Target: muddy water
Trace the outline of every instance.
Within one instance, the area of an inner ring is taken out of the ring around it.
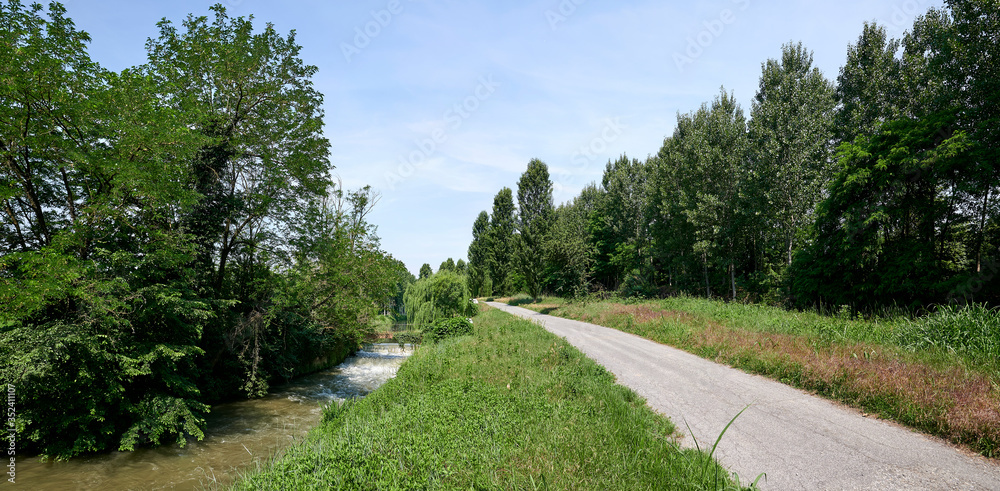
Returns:
[[[261,399],[216,405],[207,417],[207,429],[204,441],[188,443],[184,448],[173,445],[130,452],[118,452],[74,459],[67,462],[40,463],[35,460],[17,462],[17,483],[26,489],[41,490],[91,489],[96,490],[201,489],[229,483],[239,470],[264,459],[302,437],[321,420],[322,406],[332,402],[368,394],[394,375],[399,367],[412,350],[399,348],[397,344],[379,344],[359,352],[337,367],[298,379]]]

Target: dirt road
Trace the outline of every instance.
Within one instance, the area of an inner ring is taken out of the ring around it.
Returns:
[[[974,454],[955,449],[944,442],[885,421],[864,417],[861,413],[760,376],[751,375],[627,333],[587,323],[543,315],[530,310],[493,302],[489,305],[539,323],[567,341],[612,372],[619,382],[644,397],[652,408],[668,417],[686,434],[685,421],[700,445],[710,447],[727,423],[748,404],[748,408],[727,431],[715,454],[719,461],[748,483],[762,473],[761,488],[782,490],[853,489],[957,490],[964,489],[1000,490],[1000,465]],[[683,444],[694,447],[694,443],[688,435]]]

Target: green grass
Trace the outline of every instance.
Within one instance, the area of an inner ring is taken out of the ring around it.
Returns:
[[[423,345],[401,368],[396,377],[364,399],[326,409],[323,422],[307,438],[261,468],[243,477],[233,488],[240,489],[736,489],[728,473],[705,453],[677,448],[673,424],[646,407],[644,400],[628,389],[614,383],[613,376],[565,342],[535,325],[493,309],[476,316],[473,335]]]
[[[586,321],[629,332],[720,362],[829,397],[871,413],[949,439],[990,457],[1000,457],[1000,313],[981,307],[959,308],[945,307],[930,315],[913,319],[902,316],[885,319],[862,319],[845,314],[829,316],[765,306],[677,296],[666,300],[630,301],[568,301],[551,297],[521,304],[536,311]]]

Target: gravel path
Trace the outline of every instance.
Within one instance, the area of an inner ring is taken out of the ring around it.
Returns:
[[[667,416],[686,434],[685,421],[702,448],[710,447],[727,423],[748,404],[748,408],[727,431],[715,453],[720,463],[738,474],[746,485],[763,472],[762,489],[795,490],[835,489],[840,490],[867,489],[1000,490],[1000,464],[953,447],[942,441],[882,420],[863,417],[861,413],[766,378],[749,374],[631,334],[583,322],[543,315],[527,309],[491,302],[492,307],[535,321],[572,344],[614,374],[619,382],[643,396],[654,410]],[[694,447],[689,433],[683,444]]]

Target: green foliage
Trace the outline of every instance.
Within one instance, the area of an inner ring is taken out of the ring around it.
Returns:
[[[749,186],[755,193],[751,203],[761,220],[756,225],[766,241],[763,253],[765,260],[791,265],[794,252],[801,245],[804,232],[812,221],[812,212],[833,172],[832,146],[834,105],[834,87],[813,64],[812,53],[799,43],[783,45],[781,60],[769,59],[763,66],[759,90],[754,100],[749,127],[753,179]]]
[[[489,270],[493,293],[497,295],[506,295],[516,293],[515,278],[515,249],[517,245],[515,236],[516,224],[516,212],[511,189],[505,187],[498,192],[494,199],[493,208],[485,241],[488,258],[487,263]]]
[[[647,268],[648,245],[650,241],[647,216],[650,169],[649,162],[641,162],[623,155],[617,161],[608,161],[599,190],[585,190],[580,197],[589,202],[590,233],[594,244],[594,260],[593,267],[594,279],[604,290],[617,290],[628,272]]]
[[[466,277],[450,271],[442,271],[430,277],[422,279],[408,286],[405,296],[405,302],[408,322],[421,326],[430,325],[441,319],[446,319],[454,317],[468,317],[475,313],[467,285]]]
[[[429,342],[437,342],[448,338],[472,334],[473,324],[470,319],[459,317],[444,319],[440,319],[422,330],[422,339]]]
[[[537,298],[541,293],[544,265],[544,245],[553,219],[554,209],[552,195],[552,185],[546,164],[537,159],[532,159],[519,181],[517,194],[519,211],[517,226],[517,263],[529,294]]]
[[[838,143],[849,142],[861,135],[869,135],[877,131],[883,122],[895,119],[901,114],[905,101],[900,99],[905,94],[903,85],[901,60],[895,58],[902,42],[887,37],[886,29],[874,23],[865,22],[862,32],[856,44],[849,45],[846,63],[841,69],[837,80],[836,99],[840,105],[834,117],[834,129]]]
[[[452,258],[449,258],[441,264],[438,271],[445,271],[456,272],[456,264]]]
[[[424,279],[429,277],[433,275],[433,270],[429,264],[425,263],[421,267],[419,271],[419,275],[418,279]]]
[[[467,268],[470,291],[474,297],[488,296],[492,294],[492,288],[491,265],[494,260],[489,242],[490,238],[490,217],[486,211],[482,211],[477,217],[472,230],[473,239],[467,253],[469,260]]]
[[[536,217],[550,214],[534,205],[547,202],[541,163],[533,161],[519,183],[517,230],[500,227],[513,215],[505,188],[495,197],[492,217],[483,212],[474,225],[469,255],[472,266],[488,264],[495,294],[510,296],[521,282],[533,298],[542,290],[576,298],[587,292],[647,297],[684,293],[823,309],[835,304],[870,311],[892,306],[917,311],[933,304],[954,301],[1000,303],[1000,186],[1000,123],[1000,76],[996,76],[1000,46],[993,34],[1000,25],[997,0],[953,0],[918,17],[903,39],[890,39],[884,26],[866,22],[856,43],[849,46],[835,86],[814,66],[812,53],[799,42],[783,45],[780,57],[763,62],[759,87],[747,120],[732,94],[724,92],[695,111],[679,115],[673,134],[665,139],[657,155],[641,161],[624,156],[608,163],[600,185],[587,185],[575,201],[558,209],[539,235],[525,227]],[[514,276],[505,265],[511,250],[517,251],[519,265]],[[485,283],[472,267],[474,292]],[[536,236],[544,236],[541,256],[534,253]],[[482,234],[488,217],[490,234]]]
[[[148,64],[113,74],[103,69],[85,52],[86,34],[76,30],[59,3],[49,6],[0,3],[0,101],[0,198],[0,377],[18,386],[20,449],[58,457],[201,438],[207,403],[227,397],[263,395],[271,381],[290,378],[333,349],[357,343],[371,319],[400,299],[405,268],[379,249],[377,235],[364,218],[379,198],[367,188],[350,193],[330,188],[328,142],[322,135],[322,99],[310,80],[316,69],[303,63],[293,35],[280,36],[271,25],[255,30],[250,19],[229,17],[222,5],[213,6],[214,18],[190,16],[179,28],[166,20],[159,23],[159,36],[147,42]]]
[[[919,306],[942,300],[954,286],[968,259],[958,235],[962,227],[956,220],[955,193],[975,186],[969,180],[972,162],[968,157],[968,136],[963,132],[941,135],[954,119],[949,113],[917,120],[899,120],[888,123],[873,137],[861,137],[854,143],[841,145],[840,169],[829,188],[829,196],[818,208],[813,243],[799,254],[792,272],[793,290],[800,303],[850,304],[860,306],[886,305]]]
[[[562,205],[555,211],[555,217],[545,243],[545,287],[565,297],[576,298],[587,294],[590,287],[590,272],[594,254],[594,249],[587,239],[587,231],[589,223],[589,213],[581,198],[576,198],[572,204]]]

